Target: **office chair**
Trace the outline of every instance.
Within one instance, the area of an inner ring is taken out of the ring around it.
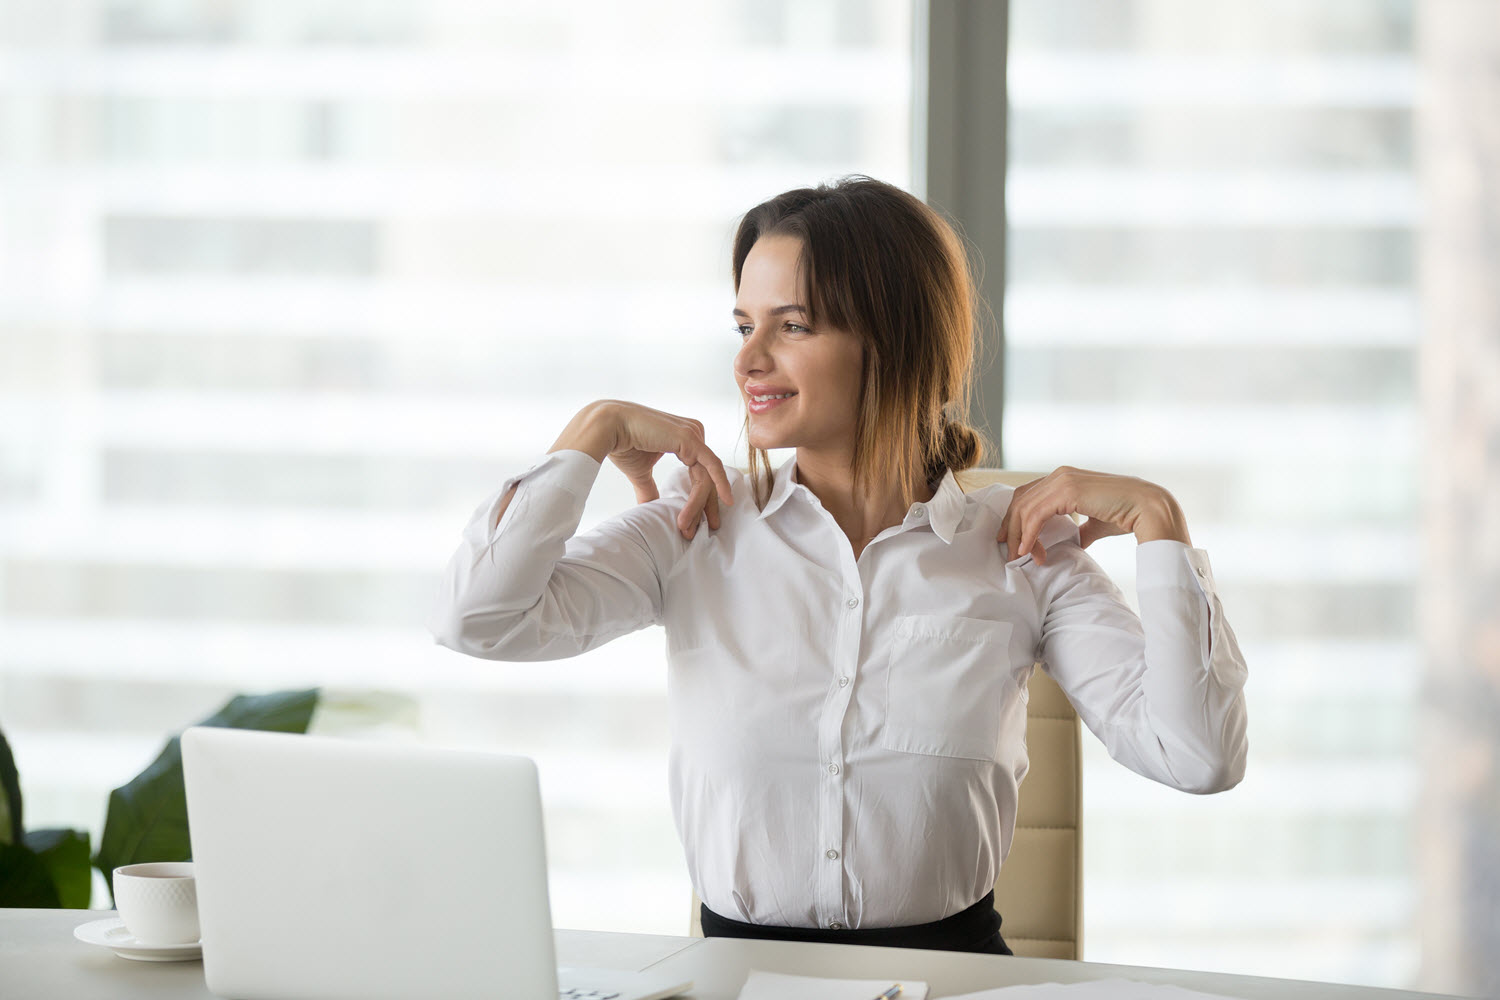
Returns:
[[[996,906],[1003,919],[1002,936],[1017,956],[1080,959],[1082,938],[1081,723],[1073,707],[1054,680],[1037,667],[1029,683],[1026,739],[1031,764],[1020,791],[1014,839],[995,886]],[[994,483],[1017,486],[1037,478],[1039,474],[992,469],[969,469],[955,476],[966,492]]]
[[[1014,840],[995,886],[996,906],[1003,919],[1002,936],[1017,956],[1075,959],[1081,958],[1082,927],[1081,756],[1081,725],[1075,710],[1056,683],[1038,667],[1028,685],[1027,734],[1030,768],[1021,788]],[[1038,474],[991,469],[972,469],[955,475],[965,492],[995,483],[1016,486],[1036,478]],[[702,937],[700,901],[693,893],[690,934]]]

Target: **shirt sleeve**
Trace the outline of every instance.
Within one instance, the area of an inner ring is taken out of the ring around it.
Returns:
[[[663,570],[639,524],[639,507],[575,537],[587,498],[602,464],[582,451],[562,450],[550,454],[525,472],[506,480],[497,493],[478,508],[463,532],[461,543],[449,561],[428,626],[437,642],[467,655],[496,660],[524,661],[558,659],[579,654],[661,620]],[[511,486],[518,486],[513,500],[496,523],[500,505]]]
[[[1244,775],[1248,743],[1243,688],[1249,672],[1215,590],[1207,552],[1167,539],[1136,545],[1139,617],[1130,609],[1116,585],[1078,544],[1077,527],[1047,547],[1047,565],[1030,569],[1041,602],[1041,661],[1067,694],[1087,726],[1101,740],[1114,760],[1149,778],[1189,792],[1210,793],[1233,787]]]

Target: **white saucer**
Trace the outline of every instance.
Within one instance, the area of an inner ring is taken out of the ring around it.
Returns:
[[[189,944],[153,945],[140,942],[133,937],[119,918],[109,918],[86,923],[75,927],[74,936],[79,940],[89,944],[107,947],[123,958],[140,961],[170,962],[201,959],[202,953],[200,941]]]

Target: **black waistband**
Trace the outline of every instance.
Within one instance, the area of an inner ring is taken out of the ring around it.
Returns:
[[[701,915],[704,934],[708,937],[729,937],[850,944],[1003,954],[1013,954],[1000,935],[1001,918],[994,906],[994,895],[992,891],[968,909],[934,922],[903,927],[846,929],[784,927],[752,924],[721,916],[702,904]]]

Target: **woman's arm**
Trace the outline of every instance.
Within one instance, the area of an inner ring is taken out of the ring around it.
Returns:
[[[566,450],[580,451],[594,458],[597,463],[601,463],[614,447],[614,431],[603,403],[591,403],[575,415],[549,450],[548,454]],[[494,516],[496,526],[502,520],[515,495],[518,484],[504,493]]]
[[[699,473],[710,494],[721,477],[726,499],[731,491],[721,463],[701,441],[701,424],[631,404],[605,400],[580,410],[540,464],[506,482],[495,497],[477,510],[448,566],[429,627],[438,642],[469,655],[498,660],[537,660],[573,656],[661,618],[661,581],[679,549],[678,531],[690,537],[697,529],[697,513],[683,530],[694,497],[677,514],[675,532],[661,507],[637,507],[575,538],[585,503],[604,456],[618,449],[671,451]]]
[[[1143,480],[1064,467],[1016,490],[998,533],[1012,565],[1032,557],[1025,571],[1038,596],[1042,618],[1041,652],[1044,663],[1115,759],[1146,776],[1181,789],[1202,793],[1228,789],[1243,778],[1247,749],[1244,685],[1248,671],[1214,586],[1206,552],[1191,547],[1186,518],[1169,491]],[[1136,535],[1139,618],[1125,603],[1117,587],[1082,549],[1098,538],[1127,533]],[[1079,529],[1060,516],[1081,513],[1089,518]]]
[[[591,403],[575,415],[549,451],[580,450],[602,463],[606,456],[630,478],[639,504],[660,498],[651,470],[667,451],[673,451],[689,469],[692,488],[679,521],[679,529],[685,538],[692,539],[702,518],[706,518],[711,530],[719,529],[719,500],[732,505],[732,492],[720,460],[703,442],[704,426],[697,420],[676,416],[634,404],[608,400]],[[496,515],[497,524],[514,496],[514,488],[504,496]]]
[[[1244,777],[1248,747],[1246,709],[1243,688],[1249,672],[1214,585],[1206,553],[1173,540],[1156,540],[1137,545],[1137,589],[1141,615],[1131,610],[1113,581],[1077,543],[1076,526],[1071,537],[1051,541],[1046,566],[1033,563],[1019,568],[1031,582],[1041,617],[1040,660],[1114,759],[1148,778],[1193,793],[1212,793],[1232,787]]]
[[[1080,546],[1085,548],[1100,538],[1129,533],[1135,535],[1138,543],[1170,539],[1191,546],[1185,514],[1173,495],[1162,487],[1138,478],[1090,471],[1064,466],[1045,476],[1016,488],[1003,519],[997,540],[1008,545],[1010,560],[1030,555],[1040,564],[1046,564],[1046,548],[1039,543],[1040,535],[1048,520],[1057,515],[1083,515],[1088,518],[1080,532]]]

